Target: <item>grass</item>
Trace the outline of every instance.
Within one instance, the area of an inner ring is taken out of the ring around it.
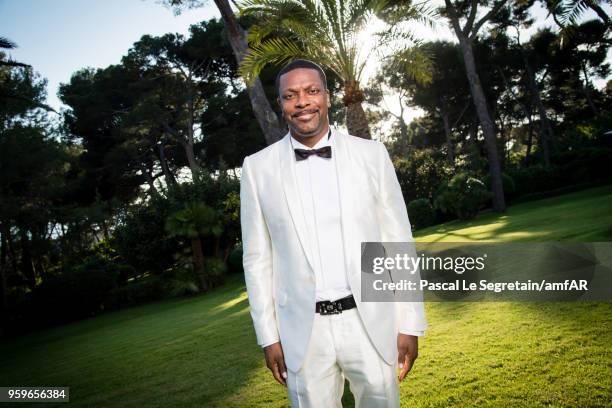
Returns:
[[[4,341],[0,345],[0,386],[70,386],[71,406],[169,407],[285,407],[289,405],[284,388],[275,384],[264,365],[261,351],[255,342],[243,280],[234,276],[222,289],[203,296],[161,302],[106,314],[98,317]],[[420,343],[419,359],[406,381],[401,384],[402,406],[426,407],[515,406],[579,407],[608,406],[612,405],[612,360],[610,356],[612,304],[606,303],[467,303],[427,303],[426,307],[430,328]],[[420,231],[416,236],[421,241],[493,240],[498,241],[612,241],[612,187],[602,187],[557,197],[513,206],[504,215],[486,214],[473,221],[453,222]]]

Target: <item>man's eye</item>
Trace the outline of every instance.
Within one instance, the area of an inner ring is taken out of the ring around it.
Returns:
[[[310,89],[309,92],[311,94],[315,94],[319,93],[319,89],[313,88],[314,89]]]
[[[286,100],[292,99],[291,98],[295,95],[289,94],[285,95],[282,97]]]

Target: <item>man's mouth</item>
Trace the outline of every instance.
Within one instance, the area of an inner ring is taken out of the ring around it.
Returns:
[[[309,110],[304,110],[291,115],[295,118],[305,121],[312,119],[314,116],[318,111],[318,109],[307,109]]]

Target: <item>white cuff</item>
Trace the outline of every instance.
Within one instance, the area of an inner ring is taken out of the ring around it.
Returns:
[[[399,333],[408,335],[417,336],[424,336],[425,334],[425,332],[423,331],[410,331],[400,330]]]
[[[273,341],[264,343],[260,345],[262,348],[262,349],[268,346],[279,342],[279,340],[275,340]]]

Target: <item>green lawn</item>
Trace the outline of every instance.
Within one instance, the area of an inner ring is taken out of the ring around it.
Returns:
[[[266,369],[252,329],[244,285],[240,278],[234,277],[226,286],[208,295],[141,306],[32,334],[0,343],[0,386],[70,386],[71,405],[84,406],[288,407],[285,390],[274,382]],[[612,404],[612,359],[610,355],[612,303],[428,303],[426,307],[430,328],[420,343],[420,355],[413,371],[401,386],[402,407],[488,406],[556,406],[579,407],[608,406]],[[612,241],[612,187],[604,187],[513,206],[504,215],[488,214],[469,222],[453,222],[419,231],[417,238],[422,241],[484,240],[489,241]]]

